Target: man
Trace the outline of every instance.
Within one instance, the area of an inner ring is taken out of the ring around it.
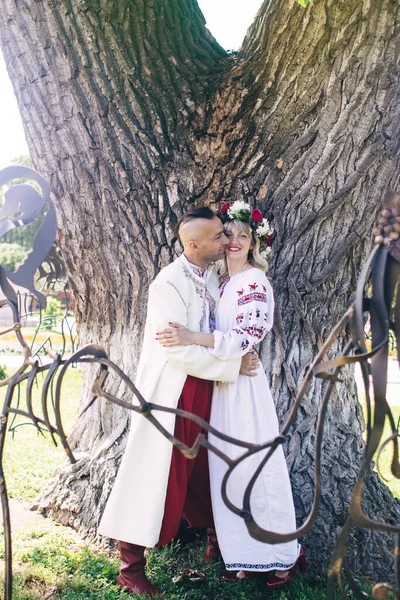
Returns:
[[[208,421],[210,412],[213,381],[235,382],[239,373],[253,375],[258,365],[258,356],[249,354],[242,358],[224,361],[212,356],[206,348],[198,346],[179,346],[164,348],[156,339],[156,333],[174,321],[196,331],[210,332],[214,330],[216,304],[219,297],[218,281],[209,264],[222,258],[228,241],[224,233],[222,223],[208,207],[191,210],[181,217],[176,230],[185,252],[160,272],[150,287],[144,337],[136,384],[145,399],[153,403],[189,411]],[[127,445],[115,483],[100,523],[99,533],[119,540],[122,563],[118,583],[136,594],[159,595],[159,591],[145,576],[144,548],[165,545],[177,534],[182,513],[192,526],[208,528],[209,538],[208,559],[214,555],[216,542],[210,499],[207,453],[203,447],[195,459],[187,459],[141,415],[133,413]],[[168,413],[154,411],[154,415],[166,429],[187,445],[191,446],[203,429],[191,421]]]

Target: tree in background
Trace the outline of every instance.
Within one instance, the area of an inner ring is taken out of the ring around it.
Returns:
[[[112,359],[133,376],[140,347],[148,285],[160,268],[172,260],[179,249],[171,234],[178,217],[191,206],[243,199],[262,208],[276,229],[271,270],[277,302],[276,325],[264,346],[263,355],[272,382],[279,415],[283,419],[311,361],[328,332],[351,301],[358,272],[371,246],[371,231],[385,188],[399,189],[399,82],[400,6],[396,0],[317,0],[305,9],[290,0],[265,0],[238,53],[227,54],[209,33],[196,0],[89,0],[58,2],[27,0],[18,6],[11,0],[0,0],[0,42],[17,97],[34,166],[49,180],[58,217],[59,242],[71,280],[81,343],[96,342],[104,346]],[[82,453],[77,467],[64,469],[42,503],[58,518],[94,534],[123,450],[128,417],[124,410],[97,403],[76,426],[71,440]],[[322,501],[318,520],[304,541],[314,569],[321,573],[345,516],[362,449],[362,414],[349,370],[330,406],[325,427]],[[311,504],[316,419],[325,382],[316,381],[300,411],[287,448],[298,519],[302,521]],[[352,567],[385,579],[391,566],[388,536],[357,531],[350,554]],[[367,478],[364,502],[368,515],[398,523],[399,505],[372,471]],[[87,375],[83,402],[88,398],[92,372]],[[116,381],[110,380],[112,390],[122,392]]]
[[[14,272],[20,263],[22,263],[26,256],[26,251],[21,245],[13,243],[0,243],[0,264],[6,269]]]

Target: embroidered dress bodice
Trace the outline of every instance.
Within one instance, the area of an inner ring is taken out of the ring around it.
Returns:
[[[263,339],[272,326],[273,322],[274,303],[272,288],[264,273],[258,269],[253,268],[245,272],[224,280],[221,286],[221,298],[218,310],[218,327],[214,334],[214,347],[210,352],[224,361],[227,357],[242,356],[256,347]]]

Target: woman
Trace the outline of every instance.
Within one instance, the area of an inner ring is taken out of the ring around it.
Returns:
[[[262,340],[273,325],[274,300],[271,285],[266,277],[267,263],[260,253],[260,241],[265,244],[272,240],[269,225],[258,209],[251,210],[248,204],[238,201],[232,205],[224,204],[220,214],[229,242],[226,249],[226,259],[221,277],[221,298],[218,306],[216,329],[212,334],[191,331],[175,323],[171,323],[171,328],[158,333],[157,338],[165,346],[197,344],[208,347],[210,352],[222,359],[240,356],[254,349]],[[214,518],[218,541],[227,571],[233,571],[224,576],[225,580],[241,579],[249,572],[276,572],[266,585],[272,588],[281,587],[293,579],[297,566],[305,570],[306,566],[304,554],[297,541],[273,545],[262,543],[251,538],[243,520],[227,508],[221,497],[221,484],[227,468],[226,463],[210,451],[209,458],[211,491]],[[240,375],[236,383],[214,384],[210,424],[219,431],[247,442],[260,443],[273,439],[279,434],[277,415],[264,371],[260,365],[254,378]],[[291,487],[282,448],[279,446],[262,471],[253,488],[250,504],[255,521],[265,529],[283,533],[294,531],[296,527]],[[247,484],[268,450],[250,456],[234,470],[228,481],[227,492],[229,499],[240,508]],[[209,441],[233,459],[243,454],[243,448],[230,444],[210,434]]]

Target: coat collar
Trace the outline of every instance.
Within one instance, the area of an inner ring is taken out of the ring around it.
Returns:
[[[194,277],[197,281],[203,285],[207,283],[211,275],[212,271],[212,267],[207,267],[203,272],[200,267],[189,262],[185,255],[183,253],[179,258],[181,261],[183,268],[187,271],[189,271],[190,275]]]

